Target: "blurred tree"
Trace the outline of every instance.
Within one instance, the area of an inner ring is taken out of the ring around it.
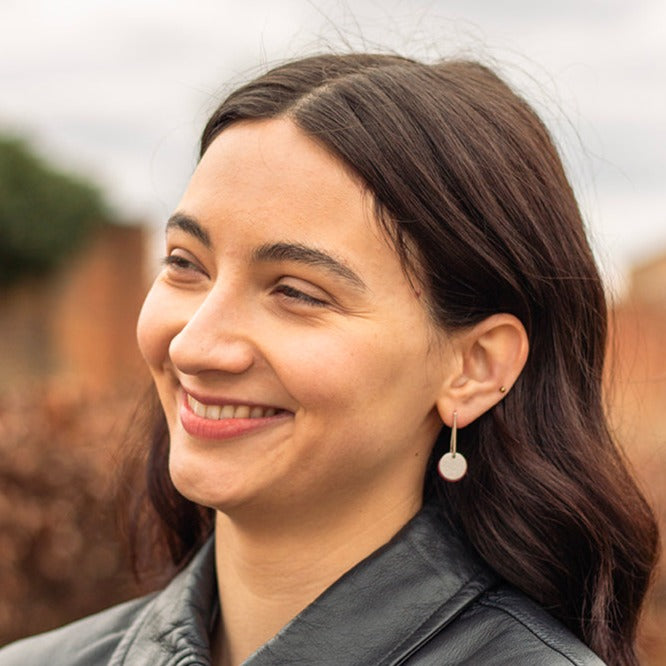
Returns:
[[[36,155],[24,141],[14,138],[0,137],[0,289],[30,276],[44,274],[58,265],[83,242],[93,229],[109,218],[109,212],[97,187],[79,178],[60,171]]]

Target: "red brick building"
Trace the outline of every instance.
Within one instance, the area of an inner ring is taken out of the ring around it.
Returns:
[[[68,259],[60,271],[43,279],[22,283],[1,296],[0,312],[0,390],[46,380],[71,381],[99,391],[121,385],[137,375],[145,376],[135,340],[135,323],[147,286],[145,267],[147,233],[139,227],[108,225],[101,228],[80,252]]]

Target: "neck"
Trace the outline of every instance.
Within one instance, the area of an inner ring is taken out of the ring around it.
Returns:
[[[215,642],[216,664],[227,666],[239,664],[274,635],[343,574],[386,542],[417,512],[421,504],[420,495],[402,501],[379,503],[374,510],[366,504],[343,508],[345,504],[336,504],[334,512],[319,507],[314,511],[292,510],[289,514],[264,511],[242,515],[218,513],[216,521],[216,561],[221,613],[220,627]]]

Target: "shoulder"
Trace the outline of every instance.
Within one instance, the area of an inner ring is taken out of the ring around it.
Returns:
[[[49,666],[95,666],[109,663],[113,653],[129,627],[154,596],[150,595],[118,605],[52,631],[18,641],[0,649],[0,666],[14,666],[30,664],[49,664]]]
[[[152,594],[121,604],[48,633],[19,641],[0,650],[0,666],[43,664],[50,666],[100,666],[110,664],[144,664],[175,663],[186,656],[191,659],[206,654],[208,649],[207,628],[217,613],[213,541],[211,538],[194,556],[186,568],[179,572],[164,589]]]
[[[465,609],[455,620],[423,647],[413,664],[441,664],[441,656],[446,651],[448,663],[524,666],[539,664],[551,666],[603,666],[604,662],[564,626],[541,607],[523,594],[508,585],[502,585],[484,593]]]

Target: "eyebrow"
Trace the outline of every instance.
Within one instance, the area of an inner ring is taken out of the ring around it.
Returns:
[[[366,286],[360,277],[348,266],[322,251],[302,244],[294,243],[279,242],[262,245],[253,252],[253,260],[263,262],[270,262],[289,261],[317,267],[321,267],[350,283],[355,289],[364,290]]]
[[[252,255],[253,262],[271,262],[290,261],[316,267],[320,267],[341,278],[358,290],[368,289],[362,279],[348,266],[321,250],[298,243],[278,242],[265,244],[255,249]],[[196,219],[183,213],[176,212],[167,220],[166,231],[175,228],[181,230],[197,239],[208,249],[212,249],[212,242],[209,234]]]
[[[168,220],[166,226],[166,231],[175,228],[179,229],[191,235],[201,242],[207,249],[212,249],[212,243],[209,233],[193,218],[183,213],[175,212]]]

